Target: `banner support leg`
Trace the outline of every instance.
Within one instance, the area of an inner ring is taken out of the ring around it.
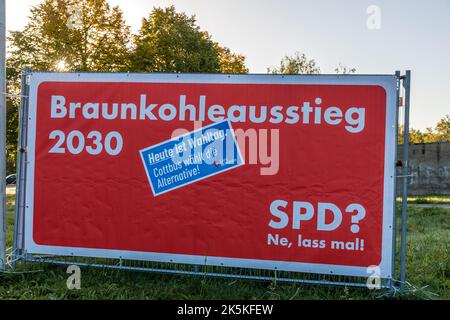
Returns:
[[[406,249],[407,245],[406,241],[407,225],[407,206],[408,184],[408,170],[409,148],[409,124],[410,102],[410,86],[411,74],[410,70],[407,70],[403,82],[403,86],[405,90],[405,98],[404,121],[403,148],[403,166],[402,170],[403,180],[402,201],[402,205],[401,238],[401,245],[400,268],[400,291],[403,292],[405,287],[406,275]]]

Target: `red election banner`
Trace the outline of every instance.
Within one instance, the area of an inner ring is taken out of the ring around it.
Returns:
[[[381,277],[391,278],[393,251],[393,228],[396,80],[393,75],[341,76],[328,75],[298,76],[248,75],[33,73],[30,77],[25,229],[25,250],[30,253],[100,257],[269,269],[343,275],[367,276],[367,267],[379,266]],[[227,164],[217,161],[206,163],[207,157],[213,157],[221,147],[210,146],[226,139],[238,149],[237,155]],[[191,146],[200,148],[198,154],[174,161],[179,152],[187,152]]]

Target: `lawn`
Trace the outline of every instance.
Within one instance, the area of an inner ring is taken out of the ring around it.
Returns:
[[[66,286],[67,275],[65,266],[40,265],[28,265],[25,271],[36,271],[12,274],[0,274],[0,299],[383,299],[393,297],[385,290],[370,290],[363,288],[320,286],[254,281],[237,280],[138,272],[120,271],[109,269],[81,268],[81,290],[68,290]],[[408,211],[407,279],[411,285],[404,295],[395,294],[395,298],[422,299],[450,299],[450,210],[439,208],[424,208],[410,207]],[[13,196],[7,196],[7,221],[12,231],[13,223],[14,201]],[[11,247],[12,236],[10,231],[7,238]]]

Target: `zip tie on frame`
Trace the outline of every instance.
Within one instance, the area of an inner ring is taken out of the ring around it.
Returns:
[[[12,266],[13,263],[21,260],[21,257],[19,256],[15,259],[13,259],[14,253],[11,246],[10,248],[7,248],[7,252],[5,264],[8,268],[4,271],[1,271],[0,274],[22,274],[33,273],[42,272],[45,270],[39,270],[19,271],[6,271],[6,270],[10,269],[11,270],[13,269]]]
[[[10,248],[7,248],[7,252],[8,252],[6,256],[6,265],[12,269],[12,263],[20,260],[20,257],[18,257],[15,259],[12,258],[14,257],[17,249],[15,250],[12,250],[12,247],[8,247]]]
[[[398,295],[415,294],[419,292],[422,292],[427,295],[435,296],[439,296],[439,295],[433,292],[424,290],[430,286],[426,285],[422,287],[418,288],[417,288],[407,281],[404,282],[405,288],[403,292],[401,291],[399,287],[395,286],[391,286],[392,292],[387,292],[383,294],[376,297],[377,299],[387,297],[394,297]],[[401,285],[401,281],[393,278],[391,280]]]

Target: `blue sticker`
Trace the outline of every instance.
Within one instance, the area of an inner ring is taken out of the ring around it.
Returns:
[[[139,151],[142,159],[153,194],[157,196],[167,192],[190,184],[243,165],[243,160],[233,131],[229,120],[215,123]]]

